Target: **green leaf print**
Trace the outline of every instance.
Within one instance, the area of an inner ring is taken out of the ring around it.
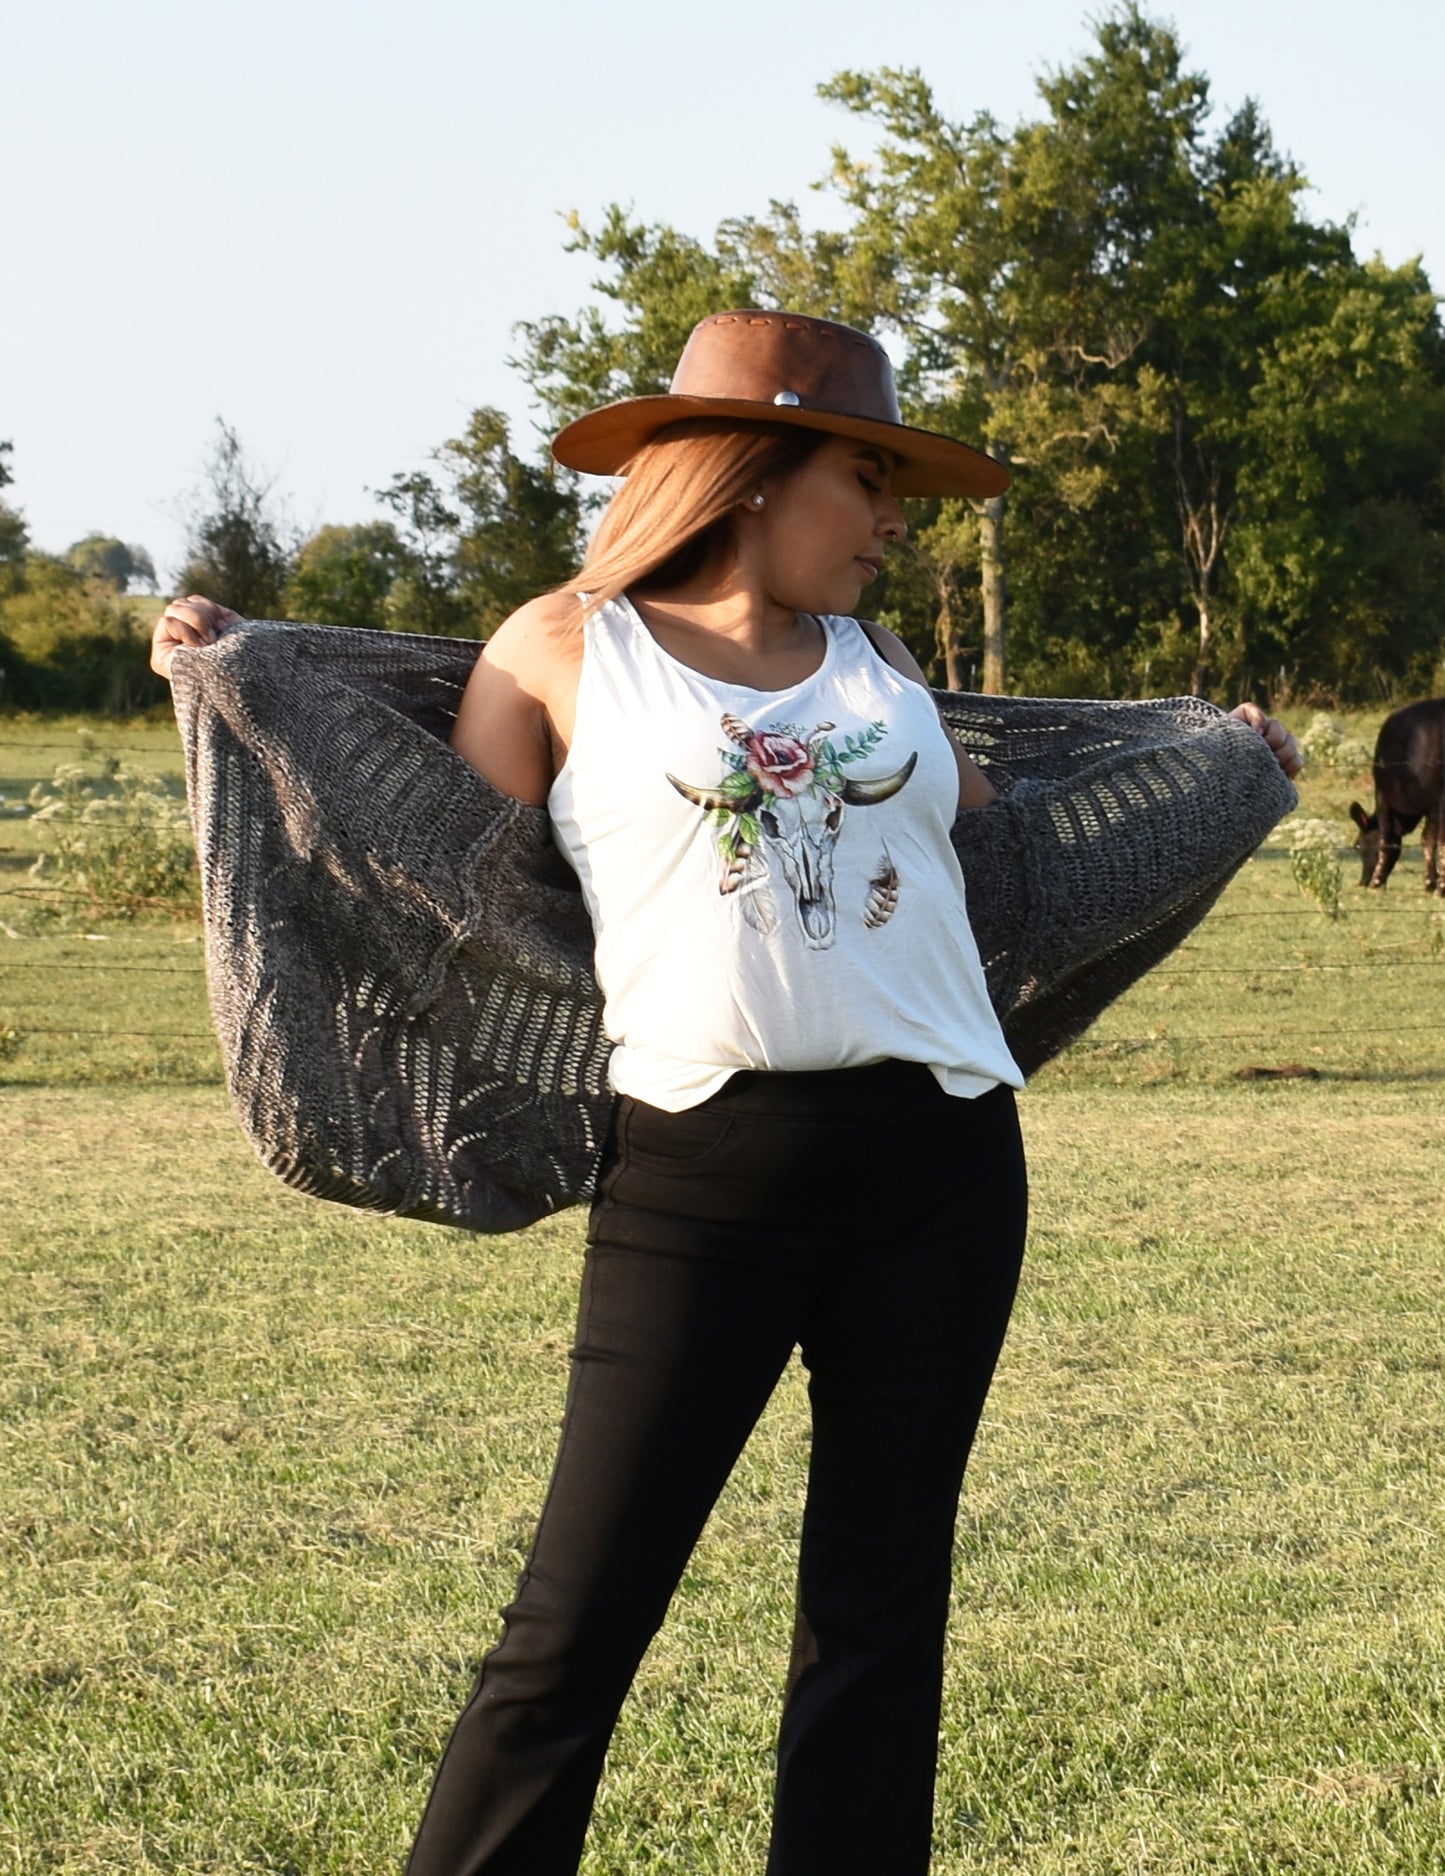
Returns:
[[[850,732],[845,736],[842,749],[837,749],[830,743],[826,746],[831,760],[835,763],[845,764],[853,762],[873,753],[886,736],[886,725],[881,721],[875,721],[864,731],[856,735]]]
[[[720,792],[730,799],[736,800],[746,798],[755,792],[756,784],[745,768],[736,770],[724,777],[720,784]]]

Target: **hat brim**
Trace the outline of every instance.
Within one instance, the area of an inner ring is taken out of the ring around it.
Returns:
[[[1007,491],[1012,477],[1007,467],[986,454],[941,433],[875,419],[795,406],[762,404],[754,401],[671,394],[626,400],[592,411],[563,428],[552,444],[552,456],[566,468],[602,476],[624,475],[632,458],[668,424],[694,417],[730,418],[818,430],[874,443],[898,459],[890,485],[897,496],[997,496]]]

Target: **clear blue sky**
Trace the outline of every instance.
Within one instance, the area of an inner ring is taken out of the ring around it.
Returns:
[[[0,284],[0,436],[14,439],[17,501],[39,545],[56,550],[94,528],[148,545],[165,575],[179,554],[183,497],[196,485],[216,414],[232,423],[305,526],[374,516],[368,489],[421,462],[480,402],[502,405],[528,430],[524,391],[505,363],[514,321],[580,305],[589,265],[562,252],[561,211],[592,215],[613,199],[706,236],[724,215],[764,211],[769,198],[805,198],[836,138],[860,145],[859,125],[815,99],[815,85],[843,66],[919,65],[952,115],[988,108],[1007,121],[1031,109],[1036,75],[1087,45],[1084,0],[902,0],[770,0],[689,8],[679,0],[535,0],[530,7],[487,0],[207,0],[37,0],[8,8],[0,33],[0,170],[6,178],[6,268]],[[1445,11],[1404,0],[1345,6],[1341,0],[1187,0],[1167,9],[1223,110],[1252,94],[1315,186],[1316,214],[1360,217],[1358,244],[1397,262],[1419,252],[1445,285],[1445,208],[1438,123]]]

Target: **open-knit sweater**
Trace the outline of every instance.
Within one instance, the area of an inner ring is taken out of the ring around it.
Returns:
[[[498,793],[446,741],[480,646],[452,639],[250,621],[211,647],[178,651],[171,666],[202,879],[209,991],[233,1101],[263,1161],[286,1182],[322,1198],[487,1231],[510,1230],[590,1195],[611,1106],[590,924],[575,877],[555,849],[545,811]],[[952,829],[989,990],[1015,1059],[1027,1074],[1077,1038],[1104,1007],[1181,941],[1296,797],[1262,738],[1199,699],[1120,703],[935,694],[947,724],[1001,793],[998,804],[960,814]]]

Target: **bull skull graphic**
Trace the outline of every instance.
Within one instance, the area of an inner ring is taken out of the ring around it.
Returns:
[[[767,854],[775,852],[793,896],[802,935],[809,949],[827,949],[835,941],[836,915],[833,887],[835,849],[847,805],[865,807],[884,802],[904,788],[917,763],[916,751],[897,771],[873,780],[854,780],[843,769],[870,754],[887,732],[881,723],[834,744],[832,722],[820,723],[807,737],[782,729],[755,731],[729,712],[721,720],[723,730],[741,753],[724,752],[730,771],[717,786],[695,786],[668,773],[671,786],[715,821],[722,864],[718,889],[724,894],[759,885]],[[893,874],[893,904],[897,895],[897,874]]]

